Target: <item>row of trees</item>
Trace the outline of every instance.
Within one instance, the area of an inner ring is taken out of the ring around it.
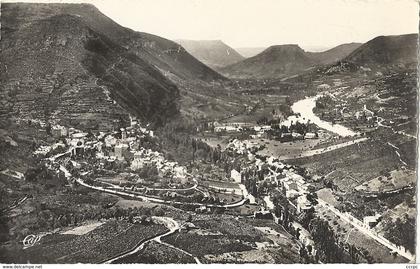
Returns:
[[[315,242],[316,247],[319,249],[320,260],[330,263],[339,263],[345,261],[352,263],[358,263],[366,261],[370,263],[374,263],[374,258],[370,254],[368,250],[362,247],[357,247],[352,244],[348,243],[343,243],[339,238],[327,221],[323,220],[318,217],[314,217],[308,225],[308,229],[311,233]]]
[[[398,245],[404,246],[406,248],[412,253],[415,253],[415,237],[413,236],[416,232],[416,223],[415,218],[411,218],[406,214],[402,219],[398,217],[396,221],[389,224],[386,230],[386,234],[385,236]]]
[[[260,171],[257,167],[250,167],[243,170],[242,169],[241,179],[242,181],[249,193],[256,197],[258,197],[263,194],[267,191],[267,184],[264,180],[265,177],[269,172],[267,167],[263,167]]]
[[[316,99],[316,106],[314,106],[318,109],[326,109],[334,106],[334,100],[330,97],[332,96],[326,95],[324,95]]]
[[[284,193],[276,192],[273,196],[273,202],[275,206],[274,214],[281,219],[281,223],[285,229],[289,231],[294,237],[298,239],[301,233],[300,229],[295,229],[292,224],[296,221],[300,223],[304,228],[310,232],[315,243],[316,254],[313,258],[309,255],[313,248],[301,248],[300,253],[301,257],[306,261],[311,262],[318,262],[319,260],[326,263],[342,263],[344,262],[357,263],[366,261],[371,263],[375,261],[367,249],[362,248],[358,248],[351,244],[343,243],[328,222],[316,216],[313,209],[307,212],[301,213],[298,216],[296,209],[292,206],[290,204]],[[307,199],[314,205],[316,205],[316,194],[308,194]]]

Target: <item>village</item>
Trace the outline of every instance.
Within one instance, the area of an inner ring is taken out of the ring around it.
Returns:
[[[50,146],[41,146],[35,153],[48,157],[51,162],[50,167],[65,176],[71,184],[80,184],[102,191],[130,196],[141,200],[172,205],[202,214],[213,212],[226,212],[230,214],[244,214],[259,219],[271,219],[294,233],[299,241],[311,257],[316,257],[315,240],[308,226],[310,221],[317,215],[326,211],[367,237],[380,242],[407,259],[412,259],[412,255],[402,247],[390,242],[371,229],[379,222],[381,216],[377,214],[365,216],[359,220],[348,212],[342,212],[334,206],[334,196],[321,179],[312,177],[298,167],[282,162],[283,159],[265,150],[269,145],[260,141],[276,141],[281,144],[291,143],[291,147],[297,147],[301,153],[306,146],[315,147],[336,138],[333,133],[320,128],[308,118],[303,118],[298,113],[287,119],[281,118],[273,111],[271,120],[260,121],[256,124],[244,122],[223,122],[215,121],[200,127],[204,136],[198,139],[203,143],[209,143],[208,137],[226,137],[230,140],[218,150],[228,155],[233,163],[219,179],[203,175],[199,170],[168,159],[154,147],[156,138],[153,132],[142,127],[135,117],[130,118],[130,126],[119,128],[110,133],[99,132],[95,134],[57,125],[51,126],[50,133],[58,142]],[[332,103],[328,94],[317,99],[314,112],[320,114],[321,119],[339,123],[341,118],[350,121],[357,121],[372,129],[378,126],[378,119],[375,114],[366,108],[353,114],[346,111],[345,104],[334,105],[334,109],[328,108],[328,113],[320,112]],[[362,260],[369,259],[361,253],[357,259]],[[358,143],[359,139],[351,138],[350,143]],[[313,154],[326,151],[322,147]],[[210,143],[211,147],[217,148],[215,144]],[[357,137],[364,134],[356,133]],[[57,165],[57,155],[60,159]]]
[[[100,132],[95,135],[58,125],[51,126],[51,134],[58,142],[50,146],[40,147],[35,153],[47,157],[50,162],[49,167],[64,175],[71,184],[78,184],[97,190],[147,201],[171,205],[193,211],[200,214],[214,212],[219,209],[230,214],[244,214],[259,219],[270,219],[281,225],[294,234],[309,257],[316,257],[316,244],[307,224],[318,212],[331,211],[335,216],[367,236],[380,241],[404,257],[411,258],[411,254],[401,247],[394,244],[371,230],[379,221],[380,215],[366,216],[361,221],[347,212],[341,212],[332,205],[325,195],[319,195],[329,191],[320,182],[320,178],[310,178],[303,169],[282,162],[278,158],[259,154],[264,146],[254,141],[233,139],[222,150],[239,161],[239,165],[233,166],[221,181],[203,177],[192,170],[173,161],[167,160],[162,153],[143,147],[145,141],[154,140],[154,133],[141,126],[133,117],[130,126],[108,133]],[[213,132],[230,134],[252,128],[258,137],[273,138],[265,136],[273,130],[271,125],[257,126],[236,123],[228,125],[215,125]],[[305,139],[317,139],[319,134],[323,134],[323,130],[318,130],[313,133],[290,133],[292,138]],[[367,259],[359,246],[358,260]],[[253,210],[242,210],[252,205]],[[249,135],[250,139],[256,138]]]
[[[343,245],[340,251],[351,260],[361,262],[372,261],[372,254],[364,249],[361,243],[347,243],[350,233],[358,233],[360,238],[369,242],[380,242],[377,251],[391,260],[398,256],[412,261],[413,255],[406,249],[390,241],[374,229],[383,217],[379,214],[366,215],[361,218],[338,207],[337,197],[324,178],[311,176],[301,167],[289,164],[271,151],[269,142],[283,145],[283,152],[288,147],[297,147],[299,152],[309,145],[314,148],[313,154],[320,154],[328,151],[330,147],[337,147],[340,140],[344,141],[343,147],[365,141],[366,137],[359,135],[335,141],[334,134],[319,128],[306,119],[306,124],[284,120],[274,124],[220,123],[214,122],[212,128],[203,130],[203,136],[196,138],[193,144],[211,148],[213,162],[193,158],[190,164],[180,164],[158,150],[159,139],[154,132],[142,126],[136,118],[132,117],[129,126],[116,128],[112,131],[82,131],[57,124],[39,124],[49,133],[54,143],[41,145],[33,153],[45,160],[47,168],[66,180],[69,187],[80,186],[96,191],[144,202],[171,206],[196,214],[226,214],[242,218],[270,221],[280,225],[293,236],[300,246],[301,256],[308,261],[317,261],[319,257],[319,245],[321,240],[313,230],[313,225],[323,226],[321,220],[327,221],[328,229],[340,228],[336,232],[342,236]],[[208,139],[216,137],[225,137],[226,142],[221,146]],[[215,173],[202,173],[209,168]],[[283,140],[288,136],[291,140]]]

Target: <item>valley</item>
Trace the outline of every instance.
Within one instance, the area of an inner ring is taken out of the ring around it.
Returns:
[[[156,264],[187,263],[415,263],[415,247],[418,110],[417,75],[417,34],[375,37],[365,43],[346,43],[322,52],[305,51],[295,44],[273,45],[247,59],[220,40],[172,40],[122,27],[90,4],[49,4],[7,3],[1,5],[0,97],[0,253],[0,263],[74,264],[79,263],[109,264],[146,263]]]

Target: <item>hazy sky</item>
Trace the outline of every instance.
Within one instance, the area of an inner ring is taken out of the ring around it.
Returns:
[[[233,47],[264,47],[272,45],[292,43],[301,45],[303,48],[330,47],[343,43],[354,42],[365,42],[379,35],[393,35],[418,32],[418,1],[414,0],[117,0],[88,0],[79,2],[91,2],[105,14],[120,24],[133,29],[158,35],[170,39],[193,39],[197,40],[214,39],[220,39]],[[57,2],[75,2],[73,1],[53,1]]]

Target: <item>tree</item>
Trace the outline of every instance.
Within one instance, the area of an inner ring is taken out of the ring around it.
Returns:
[[[317,198],[318,199],[317,193],[308,193],[307,196],[307,200],[312,204],[310,205],[314,206],[318,204]]]
[[[161,207],[156,207],[154,210],[154,215],[157,216],[164,216],[165,212],[164,211]]]
[[[52,128],[50,123],[48,121],[45,128],[47,134],[51,136],[53,134],[51,132]]]
[[[130,212],[128,216],[128,221],[129,223],[133,223],[134,215],[134,214]]]
[[[307,251],[310,255],[311,254],[313,249],[311,245],[307,245]]]
[[[309,257],[308,258],[308,254],[305,247],[303,245],[300,249],[299,254],[300,252],[300,257],[302,258],[304,262],[307,262]]]

